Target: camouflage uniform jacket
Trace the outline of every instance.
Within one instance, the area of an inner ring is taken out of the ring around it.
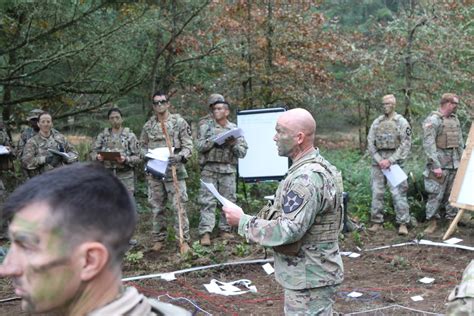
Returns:
[[[28,140],[37,134],[37,130],[36,132],[32,127],[28,127],[21,131],[20,137],[17,144],[17,156],[20,157],[22,156],[24,148]]]
[[[428,169],[433,170],[438,168],[447,169],[458,169],[464,146],[464,143],[459,121],[456,115],[452,114],[448,119],[452,119],[457,127],[458,131],[457,134],[457,148],[439,148],[437,145],[436,140],[438,136],[442,131],[443,127],[443,120],[446,120],[440,112],[434,111],[427,117],[423,123],[423,147],[425,152],[428,157]]]
[[[10,138],[8,134],[4,129],[0,129],[0,145],[7,146],[11,147],[11,143]]]
[[[199,130],[198,141],[196,147],[200,155],[200,164],[204,167],[201,169],[213,172],[224,173],[235,173],[238,159],[245,157],[248,146],[244,138],[242,137],[237,138],[236,143],[232,146],[225,144],[217,145],[213,140],[216,136],[237,127],[235,123],[229,122],[223,127],[214,120],[209,120],[200,125]]]
[[[328,170],[335,170],[333,166],[327,165],[316,150],[297,160],[289,169],[285,178],[280,184],[275,195],[275,201],[272,208],[281,215],[272,220],[261,219],[256,216],[244,215],[239,221],[239,234],[263,246],[274,247],[275,271],[276,280],[285,288],[295,290],[328,286],[339,284],[343,281],[343,266],[338,245],[338,234],[340,230],[340,217],[330,222],[320,220],[328,215],[339,214],[341,193],[335,178],[339,175],[334,175]],[[278,247],[290,244],[301,241],[301,246],[295,256],[287,255],[278,251]]]
[[[393,117],[389,119],[384,114],[375,119],[370,128],[367,138],[368,150],[373,160],[373,165],[378,165],[382,160],[387,159],[393,164],[397,163],[402,164],[409,154],[411,147],[411,129],[407,120],[401,114],[394,113]],[[376,141],[378,136],[384,137],[384,135],[377,135],[380,125],[392,121],[394,122],[396,127],[396,135],[385,135],[385,137],[393,137],[397,144],[396,149],[379,149]]]
[[[470,263],[463,273],[461,282],[451,293],[448,298],[449,302],[457,298],[474,298],[474,259]]]
[[[159,316],[163,315],[170,316],[187,316],[192,314],[180,307],[167,303],[156,301],[157,300],[148,299],[142,294],[138,293],[136,289],[128,286],[119,298],[102,307],[87,314],[87,316],[121,315],[136,316]]]
[[[65,163],[72,163],[78,160],[78,153],[75,149],[66,139],[62,134],[52,129],[49,137],[44,137],[39,133],[28,140],[24,148],[22,157],[21,158],[22,164],[26,169],[35,171],[38,173],[42,173],[64,164]],[[62,151],[68,154],[71,157],[67,160],[61,159],[58,165],[51,165],[46,163],[46,157],[53,155],[47,149],[52,149],[58,151]]]
[[[93,160],[97,160],[97,153],[101,151],[116,152],[120,152],[126,159],[125,163],[121,164],[111,161],[104,161],[104,166],[109,169],[127,169],[134,168],[140,161],[140,153],[138,145],[138,141],[134,133],[128,128],[122,128],[120,134],[114,136],[112,132],[111,128],[106,128],[103,132],[98,135],[92,149],[91,156]]]
[[[191,130],[187,122],[178,114],[169,114],[165,124],[169,138],[170,138],[172,147],[174,147],[174,154],[182,156],[186,161],[191,157],[193,148]],[[159,121],[157,120],[156,116],[152,116],[145,124],[142,130],[140,138],[141,153],[144,158],[149,149],[154,149],[160,147],[167,147],[166,140]],[[178,163],[176,167],[177,175],[179,180],[187,178],[187,173],[183,163]],[[172,181],[171,167],[166,171],[165,180],[168,181]]]
[[[8,170],[14,168],[13,165],[13,160],[15,155],[12,146],[10,138],[8,134],[4,129],[0,129],[0,145],[6,146],[10,147],[10,154],[4,155],[0,155],[0,170]],[[1,184],[2,182],[0,178],[0,180],[0,187],[2,186]]]

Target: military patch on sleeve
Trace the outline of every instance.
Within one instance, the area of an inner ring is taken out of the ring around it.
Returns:
[[[296,192],[292,190],[292,191],[288,192],[284,197],[283,204],[283,209],[284,213],[291,213],[298,209],[303,203],[304,199]]]
[[[410,136],[412,132],[410,127],[407,127],[406,131],[406,135],[409,136]]]
[[[189,125],[187,127],[187,133],[190,137],[192,134],[191,129]]]

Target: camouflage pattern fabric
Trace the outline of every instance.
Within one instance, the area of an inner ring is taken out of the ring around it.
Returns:
[[[166,233],[165,207],[168,200],[172,201],[174,213],[176,234],[178,234],[178,210],[176,205],[175,192],[173,185],[173,180],[171,172],[171,168],[168,168],[164,179],[159,179],[151,175],[147,175],[148,189],[148,200],[151,205],[154,216],[153,221],[153,230],[156,241],[161,241],[165,239]],[[173,146],[175,150],[174,154],[179,156],[186,160],[190,158],[192,154],[193,147],[190,127],[184,119],[178,114],[170,114],[164,123]],[[144,125],[140,138],[141,155],[144,158],[149,149],[154,149],[160,147],[167,147],[165,138],[160,123],[154,115]],[[186,204],[188,200],[185,181],[187,174],[184,164],[180,162],[176,166],[176,170],[178,181],[178,185],[180,192],[180,201],[183,208],[183,232],[185,240],[189,241],[189,223],[186,211],[187,209]]]
[[[447,315],[468,316],[474,314],[474,260],[471,260],[470,264],[467,267],[463,273],[462,279],[460,284],[453,289],[448,298],[447,311]]]
[[[448,205],[448,199],[453,183],[455,174],[458,169],[464,146],[464,142],[459,122],[455,114],[451,114],[449,118],[444,118],[440,112],[435,111],[428,116],[423,123],[423,147],[428,159],[426,167],[423,174],[424,175],[425,189],[428,194],[428,200],[426,206],[426,219],[431,219],[434,215],[436,219],[440,217],[438,213],[441,205],[444,205],[446,209],[446,218],[453,218],[457,213],[457,209]],[[457,138],[458,147],[454,148],[439,148],[436,141],[438,136],[443,132],[443,119],[453,120],[458,127]],[[435,178],[431,171],[440,167],[443,171],[443,177],[439,179]]]
[[[3,206],[3,202],[6,200],[7,194],[6,189],[4,184],[2,178],[4,174],[0,173],[1,177],[0,178],[0,210]],[[7,132],[5,130],[1,129],[0,130],[0,145],[6,146],[10,146],[11,149],[11,142]],[[0,237],[6,237],[8,229],[8,224],[4,221],[2,216],[0,216]],[[4,160],[10,159],[9,155],[2,155],[1,159],[6,159]]]
[[[20,159],[22,155],[23,154],[23,150],[28,140],[37,134],[37,133],[32,127],[28,127],[21,131],[20,137],[17,144],[17,155]]]
[[[395,113],[390,119],[384,115],[379,116],[371,125],[367,138],[368,150],[372,158],[371,178],[372,190],[371,221],[375,223],[383,223],[384,219],[384,194],[387,181],[378,164],[384,159],[388,159],[391,164],[397,164],[402,167],[404,161],[410,153],[411,145],[411,128],[407,120],[400,114]],[[392,195],[397,223],[402,224],[406,224],[410,222],[409,207],[407,197],[408,183],[405,181],[395,188],[389,184],[389,188]],[[384,132],[379,129],[379,125],[391,123],[395,125],[395,134],[391,135],[377,135]],[[394,138],[397,140],[389,142],[399,144],[395,149],[378,149],[384,146],[376,142],[387,138]]]
[[[75,149],[66,139],[62,134],[56,131],[52,130],[49,137],[44,137],[38,133],[38,134],[29,139],[26,144],[21,159],[23,166],[34,174],[40,174],[44,172],[61,166],[65,164],[69,164],[77,161],[78,157],[78,153]],[[62,158],[49,152],[48,149],[52,149],[57,151],[61,151],[68,154],[71,157],[68,159]],[[55,159],[50,163],[46,162],[48,155]]]
[[[248,145],[243,137],[237,138],[236,143],[231,146],[225,143],[221,145],[217,145],[213,140],[216,136],[231,129],[236,128],[235,123],[229,122],[224,126],[220,126],[214,119],[205,121],[200,125],[198,139],[196,147],[200,156],[201,174],[201,178],[204,182],[213,183],[217,190],[227,199],[235,203],[236,201],[236,170],[238,159],[246,156]],[[199,201],[201,209],[201,218],[199,226],[199,234],[211,233],[215,225],[215,214],[217,201],[207,188],[201,185],[199,196]],[[231,229],[227,223],[224,215],[221,210],[220,215],[219,230],[229,232]]]
[[[284,311],[285,315],[311,315],[332,316],[332,306],[334,302],[333,298],[336,293],[336,286],[327,286],[323,287],[300,290],[293,290],[285,289],[284,294]]]
[[[173,207],[174,228],[177,241],[179,238],[179,228],[178,209],[176,203],[174,185],[172,181],[165,181],[158,179],[151,175],[147,175],[148,185],[148,201],[151,205],[153,216],[153,237],[154,241],[165,241],[167,234],[167,226],[166,205],[169,199],[171,200]],[[178,185],[180,193],[180,202],[184,211],[182,224],[184,241],[190,242],[189,227],[189,221],[186,212],[188,199],[185,180],[179,180]]]
[[[338,236],[341,226],[341,222],[325,223],[321,220],[328,215],[336,215],[339,211],[340,206],[336,202],[342,193],[337,187],[335,176],[328,170],[335,170],[333,166],[324,167],[318,151],[314,150],[297,160],[289,169],[286,177],[280,184],[275,195],[275,201],[272,207],[279,215],[276,219],[270,220],[262,219],[255,216],[245,215],[240,219],[238,232],[248,240],[269,247],[278,247],[300,241],[301,246],[295,255],[288,255],[276,250],[274,255],[275,261],[275,278],[285,289],[298,290],[326,287],[332,287],[343,282],[343,266],[338,244]]]
[[[125,163],[121,164],[111,161],[103,161],[102,163],[105,167],[113,172],[124,184],[133,196],[135,189],[135,174],[134,169],[141,161],[138,141],[134,133],[128,128],[123,128],[120,133],[116,134],[112,132],[112,129],[108,128],[97,136],[91,152],[91,158],[96,161],[97,157],[97,153],[101,151],[110,152],[120,152],[126,159]]]

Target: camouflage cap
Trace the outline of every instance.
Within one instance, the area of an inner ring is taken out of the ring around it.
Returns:
[[[27,120],[29,120],[33,119],[38,118],[39,115],[44,112],[43,110],[39,109],[34,109],[30,111],[27,117]]]
[[[223,96],[220,94],[211,94],[209,98],[208,99],[208,103],[209,107],[211,107],[216,104],[221,103],[228,104],[225,100]]]

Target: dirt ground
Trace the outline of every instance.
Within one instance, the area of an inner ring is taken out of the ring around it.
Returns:
[[[355,258],[343,257],[346,278],[338,290],[334,310],[340,314],[375,315],[421,315],[444,314],[447,297],[452,288],[459,282],[462,272],[474,255],[472,251],[451,248],[420,245],[415,244],[379,250],[368,251],[376,247],[409,242],[421,237],[436,242],[441,242],[441,236],[446,230],[447,222],[439,231],[438,235],[428,237],[420,235],[424,228],[423,224],[411,230],[408,237],[399,237],[394,230],[387,229],[375,235],[364,232],[347,234],[340,244],[341,251],[361,253],[361,257]],[[283,315],[283,291],[272,275],[265,274],[261,264],[244,264],[206,269],[194,272],[176,273],[176,280],[166,281],[158,277],[126,282],[148,296],[153,297],[182,306],[198,315]],[[139,242],[131,251],[124,265],[124,277],[162,273],[219,263],[271,258],[272,252],[253,245],[246,245],[240,237],[230,240],[223,240],[216,236],[210,248],[204,248],[194,243],[194,254],[186,257],[179,256],[176,252],[176,242],[169,241],[166,248],[159,255],[149,250],[152,244],[148,237],[150,229],[150,214],[141,214],[140,225],[136,237]],[[257,293],[248,293],[236,296],[224,296],[208,293],[202,284],[209,283],[212,279],[227,282],[248,278],[257,288]],[[15,296],[9,280],[0,280],[0,315],[26,315],[20,312],[19,301],[2,302],[1,300]],[[474,227],[460,227],[453,236],[464,240],[459,244],[474,247]],[[430,284],[424,284],[418,281],[424,277],[430,277],[436,280]],[[361,297],[351,298],[346,295],[354,291],[362,293]],[[410,298],[417,295],[423,296],[423,300],[416,302]]]

